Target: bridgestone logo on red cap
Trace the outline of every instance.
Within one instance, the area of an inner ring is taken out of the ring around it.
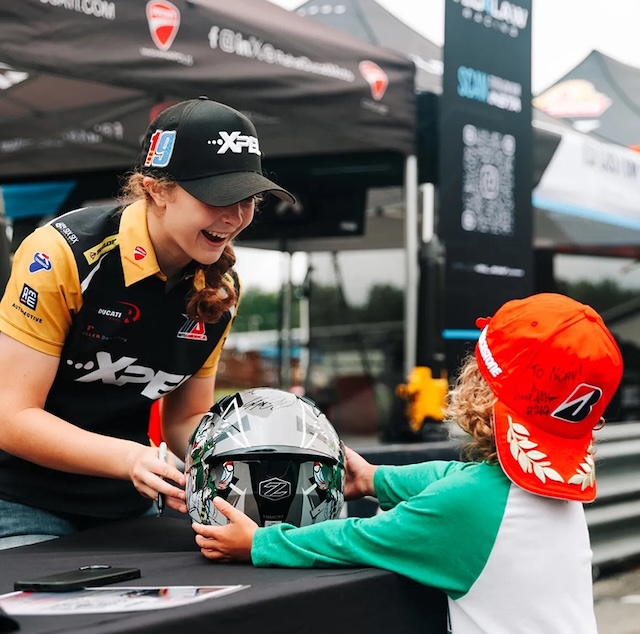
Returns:
[[[569,397],[553,411],[551,415],[567,422],[574,423],[579,423],[586,419],[591,413],[594,405],[600,401],[603,393],[600,388],[588,384],[582,383],[574,389]]]
[[[488,326],[481,332],[478,342],[478,347],[482,358],[488,370],[493,377],[495,377],[501,374],[502,370],[494,358],[490,350],[486,341],[486,334]]]

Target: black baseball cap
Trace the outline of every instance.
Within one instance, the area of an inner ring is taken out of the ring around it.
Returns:
[[[194,197],[210,205],[222,207],[233,204],[258,194],[268,192],[289,203],[294,203],[295,199],[289,192],[262,175],[261,154],[255,127],[247,117],[229,106],[201,97],[178,103],[164,110],[152,121],[145,135],[138,164],[142,172],[150,175],[170,177]]]

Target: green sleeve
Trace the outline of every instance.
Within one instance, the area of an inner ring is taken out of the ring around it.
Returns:
[[[471,463],[465,463],[453,461],[430,461],[421,463],[399,466],[381,466],[377,468],[374,477],[374,489],[382,510],[388,510],[400,502],[405,501],[418,494],[435,482],[459,470],[475,466]]]
[[[251,554],[255,566],[321,567],[374,566],[402,574],[426,585],[442,589],[455,599],[464,595],[484,568],[501,522],[510,485],[499,466],[482,464],[455,470],[431,484],[405,502],[398,502],[393,509],[370,518],[355,518],[331,520],[300,528],[285,524],[257,529]],[[397,474],[390,478],[380,477],[390,483]]]

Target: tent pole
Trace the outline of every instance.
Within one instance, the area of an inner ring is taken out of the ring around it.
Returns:
[[[280,381],[282,390],[289,390],[291,386],[292,333],[291,329],[292,297],[292,253],[286,250],[284,254],[286,258],[285,265],[286,270],[282,287],[282,319],[281,326],[282,330],[281,339],[281,371]]]
[[[416,362],[418,299],[418,282],[419,278],[418,261],[418,178],[417,157],[413,155],[408,155],[405,162],[404,186],[405,208],[405,269],[406,273],[405,310],[404,368],[406,378],[411,374]]]

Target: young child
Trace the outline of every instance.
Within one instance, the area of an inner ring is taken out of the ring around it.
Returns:
[[[467,449],[471,462],[432,462],[403,466],[374,466],[348,449],[345,499],[376,495],[384,512],[374,517],[334,520],[299,529],[285,524],[261,528],[223,500],[214,501],[231,523],[221,527],[195,525],[196,541],[205,557],[218,561],[251,560],[255,566],[319,567],[366,565],[389,569],[447,593],[452,634],[485,633],[593,634],[597,631],[593,607],[590,542],[582,503],[593,501],[596,495],[593,430],[603,422],[602,415],[622,379],[622,357],[602,318],[590,307],[558,294],[540,294],[505,303],[493,317],[477,320],[481,333],[473,355],[465,361],[450,395],[447,415],[472,437]]]

